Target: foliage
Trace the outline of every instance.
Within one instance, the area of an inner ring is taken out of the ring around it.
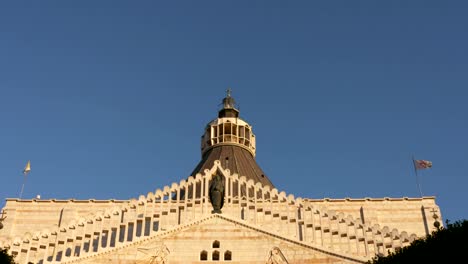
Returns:
[[[369,264],[391,264],[396,263],[400,264],[411,263],[459,263],[455,260],[461,260],[466,259],[466,254],[468,251],[468,220],[462,220],[451,224],[447,220],[446,224],[446,228],[442,227],[423,238],[418,239],[414,241],[408,246],[400,249],[393,253],[391,253],[387,256],[378,256],[367,262]]]
[[[9,255],[7,249],[1,249],[0,247],[0,263],[3,264],[15,264],[13,256]]]

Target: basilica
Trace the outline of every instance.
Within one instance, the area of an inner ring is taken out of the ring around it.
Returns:
[[[386,255],[410,244],[413,240],[425,236],[435,230],[442,218],[434,197],[332,198],[322,199],[299,197],[284,192],[268,178],[256,161],[256,136],[251,125],[242,119],[234,99],[228,92],[215,119],[205,126],[201,140],[202,158],[188,178],[184,177],[168,186],[155,186],[156,190],[130,200],[23,199],[8,198],[3,209],[0,233],[0,248],[6,248],[19,264],[72,263],[119,263],[123,264],[144,263],[167,263],[176,264],[221,262],[266,264],[271,263],[364,263],[378,255]]]

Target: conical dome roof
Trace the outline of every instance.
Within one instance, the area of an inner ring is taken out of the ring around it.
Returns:
[[[228,89],[227,95],[222,102],[223,107],[219,110],[218,117],[210,122],[206,127],[204,135],[202,137],[201,147],[202,151],[202,158],[191,174],[203,173],[204,170],[212,168],[215,160],[219,160],[222,167],[229,169],[232,173],[236,173],[240,176],[245,176],[248,180],[252,179],[255,183],[259,182],[266,186],[274,187],[272,183],[257,163],[255,159],[256,151],[256,140],[255,136],[252,132],[252,127],[245,121],[239,118],[239,111],[235,105],[235,101],[231,96],[230,90]]]

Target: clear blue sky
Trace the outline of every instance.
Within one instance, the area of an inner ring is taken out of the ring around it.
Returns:
[[[432,161],[434,168],[420,172],[423,195],[436,196],[444,218],[452,221],[468,218],[468,15],[468,3],[463,1],[231,1],[4,1],[0,5],[0,199],[18,197],[23,180],[22,170],[28,159],[32,164],[22,198],[32,198],[39,194],[45,199],[57,198],[62,199],[130,199],[186,178],[200,159],[200,137],[207,122],[215,117],[226,88],[231,87],[244,119],[252,124],[257,137],[257,161],[279,190],[306,198],[419,197],[411,156]]]

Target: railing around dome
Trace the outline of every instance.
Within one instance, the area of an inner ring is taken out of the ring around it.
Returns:
[[[246,122],[238,118],[220,118],[215,120],[207,126],[205,133],[202,138],[201,146],[203,154],[213,147],[217,145],[228,144],[232,144],[244,147],[246,149],[250,152],[255,156],[255,151],[256,147],[255,140],[255,135],[252,133],[251,128]]]

